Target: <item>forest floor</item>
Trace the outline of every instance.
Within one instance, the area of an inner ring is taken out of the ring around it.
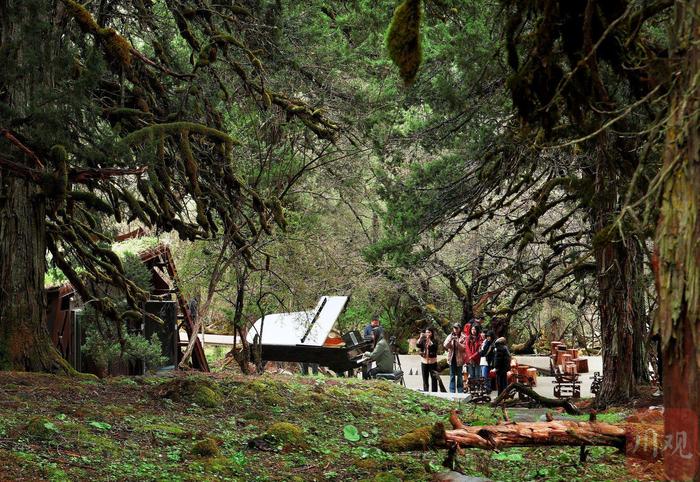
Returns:
[[[273,375],[250,377],[229,374],[119,377],[98,381],[72,379],[50,375],[0,372],[0,480],[283,480],[298,481],[327,480],[416,481],[433,479],[443,468],[444,451],[391,454],[377,448],[382,438],[400,436],[418,427],[446,420],[455,402],[431,397],[385,382]],[[492,452],[475,449],[467,450],[458,459],[465,474],[503,481],[548,480],[584,481],[615,480],[660,480],[662,466],[625,458],[612,448],[592,447],[586,463],[579,463],[579,449],[543,447]],[[482,425],[496,423],[501,411],[463,404],[461,418],[465,423]],[[629,414],[629,409],[617,409],[598,415],[599,420],[617,422]]]

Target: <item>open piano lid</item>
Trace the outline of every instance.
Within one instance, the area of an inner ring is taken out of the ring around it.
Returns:
[[[262,326],[262,345],[313,346],[323,346],[323,345],[345,307],[350,297],[344,296],[322,296],[314,310],[298,312],[272,314],[264,316],[264,326],[262,318],[257,320],[249,331],[247,337],[248,343],[253,343],[254,339],[260,332]]]

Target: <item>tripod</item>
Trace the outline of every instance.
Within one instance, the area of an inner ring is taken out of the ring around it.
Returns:
[[[394,372],[401,372],[401,377],[400,379],[401,385],[405,387],[405,381],[403,376],[403,372],[401,364],[400,357],[398,351],[396,347],[396,336],[391,336],[389,344],[391,350],[394,356]]]

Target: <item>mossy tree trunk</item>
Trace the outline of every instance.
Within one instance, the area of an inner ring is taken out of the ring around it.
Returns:
[[[46,265],[46,245],[45,202],[39,187],[31,180],[11,176],[7,171],[0,170],[0,368],[37,371],[50,370],[66,365],[52,346],[46,326],[44,279]],[[14,114],[28,114],[36,100],[35,93],[50,87],[51,76],[48,35],[29,38],[40,30],[47,35],[51,27],[52,2],[35,0],[0,0],[0,45],[5,49],[4,62],[9,52],[22,75],[7,85],[0,85],[0,101]],[[35,168],[31,159],[9,148],[10,144],[3,138],[0,142],[0,155],[17,163]],[[33,55],[28,54],[22,47],[31,41],[45,44],[40,48],[33,48]],[[9,127],[7,118],[1,116],[0,127]]]
[[[698,388],[700,381],[700,132],[698,128],[700,118],[700,2],[676,2],[675,27],[672,40],[671,60],[676,78],[675,90],[672,96],[667,127],[662,176],[663,184],[659,219],[657,224],[656,249],[654,264],[659,301],[657,322],[662,345],[666,441],[670,441],[664,454],[666,474],[669,479],[700,481],[700,392]]]
[[[624,402],[636,394],[637,380],[645,378],[646,370],[635,357],[645,352],[644,347],[646,329],[643,278],[639,241],[633,234],[621,239],[617,230],[610,228],[618,212],[620,198],[619,187],[626,181],[608,155],[611,151],[603,141],[599,147],[595,176],[596,198],[592,211],[597,284],[598,283],[604,381],[598,399],[603,403]]]
[[[0,172],[0,268],[0,361],[2,368],[37,371],[51,369],[53,365],[52,348],[46,326],[44,283],[46,244],[44,204],[35,186],[23,180],[10,178]]]

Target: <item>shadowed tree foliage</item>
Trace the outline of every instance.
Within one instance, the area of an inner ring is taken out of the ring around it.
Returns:
[[[255,181],[245,177],[245,159],[239,158],[246,124],[280,117],[292,126],[298,124],[326,142],[335,139],[339,127],[304,101],[285,95],[270,83],[260,55],[273,25],[265,24],[271,13],[265,6],[194,1],[158,1],[100,2],[86,6],[72,0],[4,0],[0,5],[1,60],[4,66],[0,78],[0,265],[0,361],[3,367],[32,370],[52,370],[65,365],[49,346],[44,327],[43,275],[47,248],[52,263],[63,271],[82,297],[120,326],[123,314],[108,297],[92,291],[88,281],[106,281],[118,286],[133,306],[146,294],[126,278],[118,257],[111,252],[110,222],[136,221],[160,231],[176,231],[182,239],[198,239],[224,233],[244,258],[261,234],[270,233],[274,224],[285,225],[279,197],[291,180],[286,171],[257,190]]]
[[[532,132],[537,145],[579,149],[591,154],[568,162],[565,169],[593,182],[593,201],[588,208],[598,283],[605,377],[600,397],[603,402],[627,399],[636,392],[635,383],[646,379],[644,343],[650,322],[645,311],[643,274],[644,242],[650,227],[645,222],[620,224],[618,219],[629,198],[645,192],[650,179],[659,166],[658,138],[663,128],[659,121],[665,114],[664,104],[650,101],[664,97],[669,85],[668,70],[663,58],[667,56],[667,41],[660,26],[667,22],[666,12],[672,2],[652,2],[639,5],[633,2],[516,2],[504,1],[507,58],[513,73],[507,82],[513,102],[526,130]]]
[[[587,304],[591,298],[589,293],[578,299],[573,289],[583,277],[592,275],[592,262],[584,256],[590,247],[590,230],[581,228],[584,209],[590,205],[593,184],[579,174],[562,172],[561,166],[571,154],[567,149],[543,152],[526,145],[511,115],[503,80],[508,73],[498,45],[497,5],[492,2],[457,4],[447,2],[441,8],[432,3],[426,4],[423,34],[429,47],[424,53],[426,74],[420,73],[408,95],[408,100],[417,112],[417,126],[405,134],[400,131],[386,146],[391,159],[380,174],[381,194],[387,205],[384,237],[365,252],[369,260],[409,271],[426,266],[430,276],[443,276],[462,309],[461,320],[471,319],[477,306],[480,315],[495,319],[499,332],[507,333],[511,317],[528,317],[527,310],[544,297],[559,297],[574,304]],[[460,255],[453,252],[448,263],[442,251],[473,237],[479,242],[467,244]]]
[[[605,402],[627,399],[636,393],[636,383],[647,381],[645,344],[650,324],[645,292],[648,281],[644,268],[645,242],[652,228],[646,218],[620,217],[629,201],[643,194],[660,163],[659,142],[666,110],[663,100],[670,86],[666,28],[669,8],[673,2],[579,2],[500,2],[505,34],[504,57],[511,72],[506,83],[520,122],[519,126],[503,121],[486,134],[491,142],[473,143],[467,152],[479,161],[417,163],[407,183],[403,173],[388,191],[390,236],[370,250],[370,256],[401,256],[401,263],[414,262],[432,253],[424,238],[431,228],[454,219],[458,230],[496,214],[495,208],[510,210],[510,220],[517,229],[518,252],[547,235],[549,247],[566,259],[563,278],[549,268],[545,251],[542,282],[526,285],[526,292],[547,296],[552,292],[540,290],[546,278],[573,279],[585,271],[597,278],[606,377],[600,399]],[[499,199],[493,195],[504,188],[507,195]],[[417,252],[411,248],[422,242],[423,248]],[[522,205],[507,200],[509,194]],[[581,231],[581,222],[590,225]],[[577,252],[578,260],[568,257]]]

